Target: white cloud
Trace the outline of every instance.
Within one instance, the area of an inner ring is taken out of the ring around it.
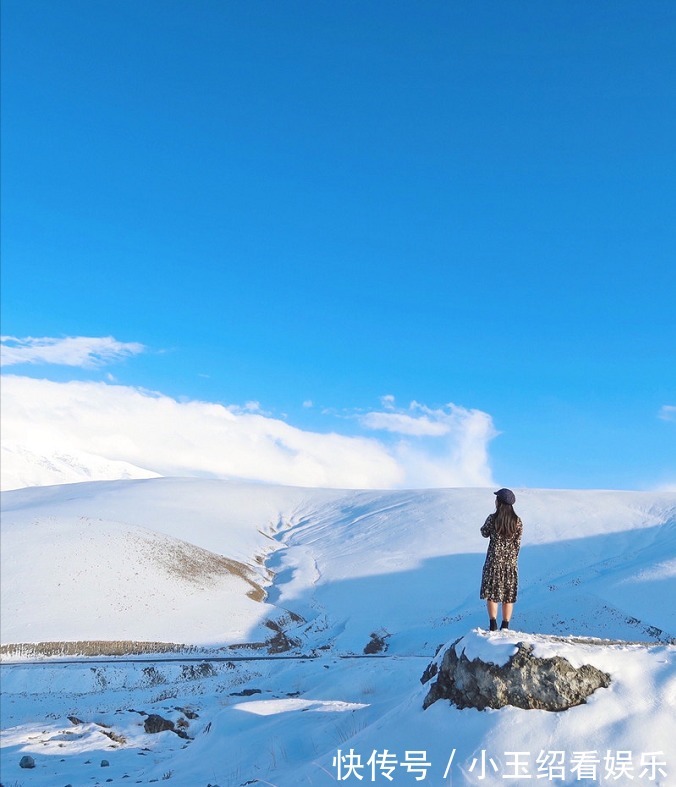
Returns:
[[[676,421],[676,406],[668,405],[663,405],[658,413],[658,417],[663,420],[670,421]]]
[[[386,431],[398,434],[413,436],[434,436],[438,437],[447,434],[452,427],[443,420],[437,420],[426,415],[413,416],[406,413],[384,412],[370,412],[358,418],[366,429]]]
[[[385,409],[390,410],[395,408],[395,397],[390,394],[380,397],[381,404]]]
[[[367,429],[382,430],[401,437],[392,447],[393,454],[404,469],[408,483],[413,486],[435,487],[440,486],[489,486],[493,483],[488,454],[488,445],[497,434],[490,415],[479,410],[466,408],[450,403],[443,407],[434,409],[414,401],[406,410],[396,408],[393,396],[387,396],[380,399],[387,412],[371,412],[359,417],[360,423]]]
[[[121,342],[111,337],[72,337],[56,338],[44,337],[40,338],[32,337],[21,338],[3,335],[0,339],[0,363],[4,366],[20,364],[52,364],[86,368],[99,367],[143,352],[146,348],[142,344]]]
[[[98,382],[75,382],[61,383],[5,374],[2,379],[2,440],[40,455],[87,453],[111,461],[121,461],[167,476],[228,476],[294,485],[338,487],[392,487],[403,483],[404,475],[397,462],[378,441],[366,438],[307,432],[281,421],[246,409],[199,401],[180,402],[167,396],[129,387]],[[3,466],[3,473],[12,470]]]
[[[489,414],[450,405],[436,411],[414,403],[407,413],[370,413],[372,424],[378,423],[378,416],[400,416],[398,429],[389,421],[385,439],[305,431],[257,410],[252,402],[243,408],[199,401],[179,401],[161,394],[103,382],[55,382],[12,375],[2,376],[2,441],[38,456],[92,456],[108,462],[124,462],[141,469],[167,476],[199,476],[232,477],[301,486],[357,488],[378,488],[492,485],[486,446],[495,433]],[[2,470],[10,479],[12,468],[4,464]]]

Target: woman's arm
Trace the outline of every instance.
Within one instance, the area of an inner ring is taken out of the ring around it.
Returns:
[[[485,522],[480,531],[482,536],[487,539],[491,534],[493,517],[491,513],[487,518]]]

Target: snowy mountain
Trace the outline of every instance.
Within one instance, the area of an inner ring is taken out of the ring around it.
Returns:
[[[398,757],[395,784],[416,782],[415,752],[426,752],[430,780],[446,784],[503,784],[510,752],[529,751],[532,778],[545,777],[546,752],[564,751],[568,760],[561,784],[623,784],[614,765],[634,768],[632,783],[676,784],[676,619],[672,603],[676,582],[676,493],[517,490],[517,510],[525,524],[520,561],[520,591],[511,632],[487,638],[485,609],[477,594],[486,546],[478,531],[493,506],[492,490],[349,491],[296,488],[211,480],[158,478],[24,489],[3,493],[1,626],[4,655],[3,674],[3,781],[26,779],[26,785],[90,784],[103,751],[116,781],[126,774],[141,783],[166,778],[176,785],[243,784],[255,779],[275,785],[330,784],[339,778],[345,752],[362,755],[365,780],[389,782],[383,768],[365,765],[371,752],[387,749]],[[571,662],[594,664],[612,675],[611,687],[597,691],[586,704],[560,714],[507,708],[496,711],[458,710],[445,701],[421,711],[426,690],[418,679],[440,645],[460,638],[489,657],[519,640],[566,653]],[[23,665],[16,643],[91,642],[90,654],[104,642],[161,642],[199,648],[200,670],[188,666],[186,646],[167,664],[105,660],[101,663]],[[138,709],[185,722],[187,706],[199,716],[189,723],[190,745],[170,731],[148,736]],[[593,766],[574,757],[582,751],[596,751],[595,778],[578,778]],[[36,758],[36,769],[19,771],[18,761],[25,752]],[[238,656],[287,656],[283,661],[235,661]],[[113,742],[100,731],[112,728],[125,743]],[[443,774],[454,747],[457,758]]]
[[[117,480],[159,477],[157,473],[136,466],[128,462],[108,459],[82,451],[69,450],[68,452],[44,449],[38,453],[27,448],[4,440],[0,448],[1,456],[0,488],[4,491],[32,486],[56,485],[99,480]]]

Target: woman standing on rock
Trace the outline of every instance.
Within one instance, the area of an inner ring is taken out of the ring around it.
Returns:
[[[517,598],[518,576],[517,561],[523,527],[520,519],[512,507],[517,499],[511,490],[504,488],[494,493],[496,497],[496,511],[488,516],[481,530],[481,536],[490,539],[482,574],[480,598],[487,600],[487,609],[489,617],[489,627],[491,631],[497,630],[497,621],[498,603],[502,603],[502,629],[509,628],[513,605]]]

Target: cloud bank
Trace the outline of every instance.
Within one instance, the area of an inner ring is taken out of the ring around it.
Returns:
[[[54,338],[46,337],[38,338],[32,337],[20,338],[3,335],[0,339],[0,365],[5,366],[21,364],[52,364],[86,368],[96,368],[112,362],[116,362],[143,352],[146,348],[142,344],[121,342],[111,337],[76,337]]]
[[[230,477],[301,486],[344,488],[389,488],[451,486],[492,486],[487,446],[495,433],[489,414],[452,405],[435,410],[416,403],[400,411],[389,396],[382,412],[375,411],[359,417],[363,430],[385,434],[355,436],[307,431],[270,416],[251,403],[241,407],[198,401],[180,402],[168,396],[131,387],[100,382],[55,382],[13,375],[2,376],[2,440],[8,448],[3,465],[3,489],[29,484],[10,459],[17,456],[56,457],[78,467],[86,463],[83,457],[97,457],[98,466],[124,467],[134,475]],[[40,483],[63,483],[58,479]]]

